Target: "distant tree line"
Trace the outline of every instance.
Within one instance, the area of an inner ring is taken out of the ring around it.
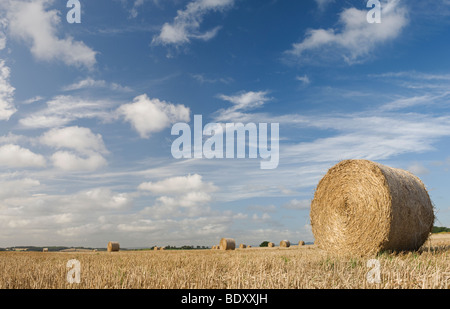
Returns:
[[[444,227],[440,227],[434,226],[432,230],[432,233],[439,233],[446,232],[450,232],[450,228]]]

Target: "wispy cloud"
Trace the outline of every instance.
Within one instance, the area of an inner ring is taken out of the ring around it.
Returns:
[[[85,99],[75,96],[59,95],[46,102],[46,107],[30,114],[24,117],[19,120],[20,125],[25,128],[47,128],[64,126],[78,119],[89,118],[98,118],[104,121],[110,121],[116,118],[116,115],[110,111],[115,103],[107,100],[95,100]]]
[[[320,10],[324,10],[327,6],[335,1],[336,0],[315,0],[315,1],[317,4]]]
[[[194,0],[188,4],[184,10],[179,10],[173,22],[164,24],[159,34],[153,38],[152,44],[173,45],[177,46],[189,43],[193,39],[208,41],[216,36],[221,26],[218,26],[205,32],[201,32],[200,29],[201,24],[205,15],[211,12],[217,11],[221,12],[231,8],[234,4],[234,0]]]
[[[111,83],[104,80],[96,80],[89,77],[89,78],[84,79],[69,85],[63,87],[62,91],[71,91],[83,89],[88,88],[104,88],[115,91],[119,91],[128,92],[132,91],[132,89],[126,86],[123,86],[119,84],[115,83]]]
[[[234,81],[233,79],[229,77],[213,78],[209,78],[207,77],[203,74],[191,74],[192,78],[193,78],[202,84],[213,84],[218,83],[229,84],[233,82]]]
[[[245,91],[234,95],[226,95],[222,94],[218,95],[219,98],[225,101],[232,103],[232,106],[228,108],[218,110],[215,114],[215,120],[220,122],[221,121],[226,121],[230,120],[239,121],[242,117],[244,112],[258,108],[262,107],[266,102],[271,100],[271,98],[267,96],[269,91]]]
[[[297,80],[301,82],[302,82],[303,85],[309,85],[311,82],[308,76],[306,75],[302,76],[297,76],[296,79]]]

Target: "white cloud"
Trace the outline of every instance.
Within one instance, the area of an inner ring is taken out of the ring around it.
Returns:
[[[90,205],[90,207],[98,208],[113,209],[121,209],[129,207],[132,203],[133,200],[130,194],[113,192],[110,188],[95,188],[80,192],[69,197],[71,199],[76,201],[76,203],[82,203]]]
[[[175,177],[168,178],[161,181],[155,182],[149,182],[143,183],[139,185],[139,189],[142,190],[149,191],[155,194],[185,194],[194,191],[198,191],[211,192],[217,189],[212,183],[206,183],[202,180],[202,176],[197,174],[192,175]]]
[[[201,33],[199,29],[205,15],[210,12],[215,11],[223,11],[232,7],[234,3],[234,0],[195,0],[187,4],[185,10],[179,10],[172,24],[168,23],[164,24],[159,35],[153,38],[153,43],[166,45],[171,44],[176,45],[180,45],[188,43],[193,39],[198,39],[206,41],[211,39],[216,36],[220,27],[217,27],[211,30]]]
[[[82,42],[74,40],[72,37],[58,38],[57,34],[58,26],[61,22],[58,10],[48,10],[48,6],[53,4],[54,0],[41,0],[37,1],[11,1],[6,4],[9,35],[13,38],[24,41],[30,48],[32,54],[39,60],[47,61],[58,60],[62,61],[67,65],[92,69],[96,62],[96,52]]]
[[[37,180],[29,178],[24,178],[22,179],[17,179],[4,181],[0,181],[0,198],[2,199],[14,197],[19,197],[24,195],[30,192],[36,188],[40,186],[40,182]]]
[[[108,109],[113,106],[114,102],[103,100],[91,100],[73,96],[62,95],[60,96],[56,96],[46,103],[47,107],[36,112],[19,120],[19,122],[23,127],[30,128],[43,128],[60,127],[68,124],[78,119],[89,118],[98,118],[104,121],[112,121],[116,116]]]
[[[408,23],[407,12],[405,8],[399,4],[400,0],[387,0],[382,3],[382,23],[367,23],[367,10],[359,10],[355,8],[348,8],[341,12],[339,22],[341,29],[314,29],[308,30],[306,37],[302,42],[293,44],[293,48],[285,53],[292,55],[301,61],[304,61],[316,57],[320,59],[332,58],[336,55],[340,55],[349,63],[361,61],[363,57],[370,55],[379,45],[397,38]]]
[[[85,158],[78,155],[72,152],[64,151],[59,151],[50,156],[54,166],[62,170],[69,171],[93,171],[98,169],[107,165],[107,161],[100,154],[96,153],[90,154]]]
[[[125,120],[131,123],[134,129],[139,133],[142,138],[149,138],[151,133],[159,132],[177,122],[190,122],[190,109],[182,105],[176,105],[155,99],[150,99],[146,94],[136,97],[133,101],[133,103],[123,105],[118,108],[118,113],[124,116]]]
[[[217,111],[215,117],[216,121],[220,121],[237,120],[242,118],[243,112],[258,108],[263,106],[266,102],[271,100],[271,98],[267,97],[268,91],[259,91],[257,92],[249,91],[247,92],[242,92],[238,94],[231,96],[221,94],[218,97],[223,100],[227,101],[233,104],[233,106],[229,108],[225,109],[221,109]]]
[[[107,151],[102,138],[101,134],[95,134],[88,128],[75,126],[73,127],[68,127],[60,129],[53,129],[43,134],[40,139],[40,142],[45,145],[53,147],[57,149],[64,148],[72,149],[77,151],[83,154],[91,154],[94,152],[107,153]]]
[[[42,96],[37,96],[33,97],[22,102],[24,104],[30,104],[41,101],[44,99]]]
[[[69,151],[58,151],[51,156],[52,161],[54,166],[62,170],[69,171],[92,171],[98,169],[107,165],[107,162],[101,153],[108,153],[100,134],[95,134],[88,128],[75,126],[58,129],[56,128],[46,132],[38,140],[43,144],[58,149],[68,149],[75,150],[76,153]]]
[[[301,81],[304,85],[308,85],[310,84],[310,80],[308,76],[306,75],[302,76],[298,76],[297,75],[296,80]]]
[[[142,191],[148,191],[155,195],[162,195],[157,198],[154,205],[145,209],[144,213],[149,214],[154,218],[160,219],[167,217],[175,218],[176,217],[190,217],[210,215],[211,211],[208,204],[212,199],[211,193],[219,189],[212,183],[203,181],[201,176],[196,174],[186,176],[174,177],[168,178],[154,183],[152,182],[143,183],[138,187]]]
[[[44,167],[46,164],[45,158],[41,155],[34,153],[28,149],[12,144],[7,144],[0,147],[0,166],[20,168],[23,167]]]
[[[309,209],[311,201],[309,200],[300,200],[294,199],[290,201],[282,206],[283,208],[288,209],[293,209],[298,210]]]
[[[15,88],[11,86],[9,82],[10,74],[10,69],[5,65],[5,61],[0,59],[0,120],[9,120],[12,115],[17,111],[13,103],[13,99]]]

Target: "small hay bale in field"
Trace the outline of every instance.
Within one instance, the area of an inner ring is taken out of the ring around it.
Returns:
[[[48,252],[48,248],[43,248],[42,252]]]
[[[269,242],[268,245],[268,247],[272,247],[270,248],[275,247],[275,244],[273,242]]]
[[[305,242],[303,241],[299,241],[298,246],[300,247],[305,245]]]
[[[241,244],[240,243],[239,248],[243,249],[247,247],[245,244]]]
[[[159,248],[156,246],[154,246],[153,250],[156,251],[158,251]]]
[[[420,248],[428,237],[432,229],[434,221],[434,209],[426,188],[419,178],[406,171],[389,167],[368,160],[345,160],[332,167],[320,181],[315,191],[314,199],[311,204],[310,216],[312,229],[317,246],[330,252],[338,252],[362,255],[372,255],[385,250],[394,251],[416,250]]]
[[[236,245],[235,244],[235,240],[230,238],[222,238],[220,242],[220,249],[223,250],[235,250]]]
[[[286,248],[290,247],[290,241],[288,240],[282,240],[280,243],[280,247],[282,247]]]
[[[107,251],[110,252],[118,252],[120,250],[120,246],[118,242],[109,242],[107,247]]]

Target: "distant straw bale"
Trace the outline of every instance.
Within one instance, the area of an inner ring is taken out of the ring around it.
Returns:
[[[289,240],[282,240],[280,243],[280,247],[282,247],[287,248],[291,246],[289,245],[291,245]]]
[[[220,249],[223,250],[235,250],[236,244],[235,245],[235,240],[230,238],[222,238],[220,242]]]
[[[111,242],[111,240],[108,244],[107,249],[108,252],[118,252],[120,250],[120,246],[118,242]]]

